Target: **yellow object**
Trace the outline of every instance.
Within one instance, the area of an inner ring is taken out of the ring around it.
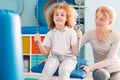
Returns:
[[[28,36],[22,36],[22,42],[23,54],[30,54],[30,37]]]

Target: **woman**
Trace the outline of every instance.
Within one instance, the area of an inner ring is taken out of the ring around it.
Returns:
[[[115,15],[115,10],[109,6],[105,5],[100,7],[96,10],[95,21],[96,27],[93,29],[91,29],[85,33],[86,34],[82,37],[81,44],[81,48],[85,43],[90,42],[90,43],[92,47],[94,58],[94,62],[96,63],[86,66],[81,66],[86,72],[87,73],[91,71],[93,71],[93,79],[96,80],[120,80],[120,59],[118,57],[118,53],[120,42],[120,34],[116,31],[110,28],[110,27],[115,20],[116,14]],[[80,30],[79,32],[78,30],[78,36],[82,35],[81,34]]]

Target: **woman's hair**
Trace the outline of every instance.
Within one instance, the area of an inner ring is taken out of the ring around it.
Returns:
[[[96,10],[96,14],[98,11],[101,11],[105,18],[111,20],[113,22],[114,22],[116,17],[116,13],[114,9],[111,7],[107,5],[104,5],[100,7]]]
[[[71,28],[73,28],[75,26],[77,17],[78,17],[77,11],[70,5],[66,4],[68,3],[61,2],[60,3],[56,3],[54,6],[53,5],[49,11],[47,19],[47,21],[49,29],[53,29],[55,26],[55,24],[53,20],[54,16],[54,13],[56,9],[64,9],[66,12],[66,20],[67,20],[65,24],[65,26],[67,26]]]

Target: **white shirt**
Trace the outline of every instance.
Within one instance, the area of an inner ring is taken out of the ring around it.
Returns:
[[[54,28],[54,29],[48,32],[43,42],[43,45],[48,46],[50,49],[51,47],[51,53],[56,53],[64,55],[73,55],[71,50],[71,46],[75,44],[77,42],[77,38],[75,30],[71,28],[65,27],[64,30],[60,31]]]

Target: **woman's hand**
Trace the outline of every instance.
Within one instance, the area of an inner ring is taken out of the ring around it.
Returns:
[[[77,37],[80,38],[82,37],[82,33],[80,29],[78,29],[77,32]]]
[[[90,71],[90,67],[88,66],[83,66],[85,65],[79,67],[82,68],[86,73],[87,75]]]

